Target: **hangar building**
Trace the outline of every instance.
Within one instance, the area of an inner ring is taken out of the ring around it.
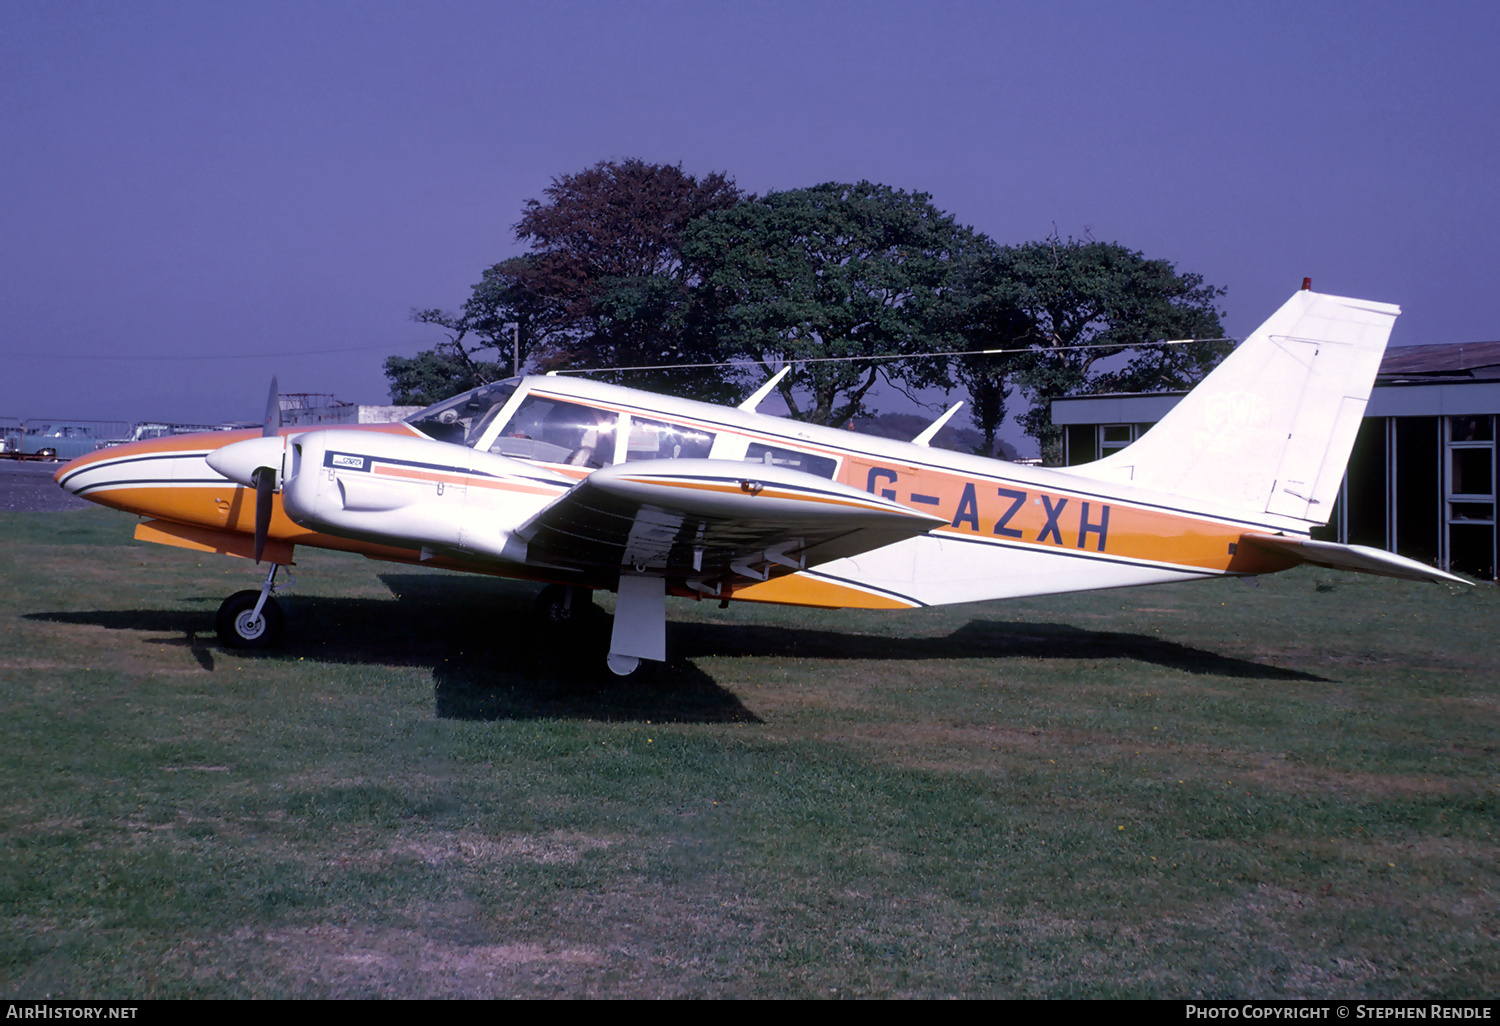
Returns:
[[[1500,342],[1399,347],[1386,351],[1329,526],[1312,531],[1313,537],[1386,549],[1448,570],[1494,581],[1497,563],[1496,422],[1500,415]],[[1098,459],[1127,446],[1169,411],[1185,392],[1080,396],[1053,401],[1052,421],[1064,429],[1065,464],[1074,465]]]

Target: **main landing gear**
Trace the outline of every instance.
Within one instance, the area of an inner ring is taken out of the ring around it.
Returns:
[[[218,610],[216,621],[217,636],[223,645],[230,648],[253,649],[267,649],[277,646],[284,636],[285,617],[271,593],[276,589],[275,580],[280,564],[272,564],[260,589],[240,591],[227,598]]]
[[[591,662],[603,653],[605,665],[614,677],[631,681],[645,680],[664,657],[664,584],[661,579],[627,578],[621,580],[607,651],[600,653],[608,622],[601,609],[592,602],[590,589],[556,584],[542,588],[534,604],[534,613],[542,635],[541,642],[551,652],[581,656]]]
[[[591,589],[553,584],[543,588],[534,602],[533,611],[542,629],[547,633],[560,632],[584,622],[602,612],[593,604]]]

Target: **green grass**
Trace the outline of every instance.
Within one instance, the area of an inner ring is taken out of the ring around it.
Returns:
[[[0,695],[5,723],[0,762],[0,992],[12,997],[371,996],[767,996],[1492,997],[1500,983],[1497,894],[1497,594],[1302,570],[1252,583],[1226,581],[890,614],[671,603],[668,668],[647,686],[613,686],[567,654],[538,651],[527,616],[534,587],[301,551],[287,648],[266,657],[221,650],[212,634],[217,603],[257,579],[246,562],[129,542],[130,518],[96,511],[0,515]]]

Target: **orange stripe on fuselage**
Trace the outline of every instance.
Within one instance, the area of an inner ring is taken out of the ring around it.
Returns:
[[[952,534],[1014,545],[1239,573],[1263,572],[1258,554],[1231,552],[1247,525],[1228,524],[1189,514],[1145,508],[1124,501],[1016,482],[968,477],[931,468],[878,462],[866,457],[849,460],[843,477],[844,483],[950,520],[948,527],[938,529],[940,534]]]
[[[394,477],[407,480],[440,482],[468,487],[484,488],[540,495],[556,495],[564,491],[562,487],[548,487],[513,481],[421,470],[385,465],[377,465],[374,471],[376,475]]]
[[[625,479],[634,483],[731,494],[751,494],[758,498],[775,498],[837,505],[850,508],[891,512],[889,508],[873,502],[865,503],[838,496],[819,495],[811,492],[789,491],[772,487],[763,487],[760,491],[752,493],[739,485],[723,485],[703,482],[671,481],[660,478],[631,478]]]
[[[255,492],[227,480],[222,487],[213,485],[185,487],[132,486],[95,490],[86,497],[97,503],[142,516],[240,533],[254,533]],[[310,544],[309,539],[318,533],[296,525],[284,514],[280,494],[274,496],[268,536],[302,544]]]
[[[171,435],[99,449],[68,462],[55,473],[56,479],[73,470],[93,464],[125,457],[211,451],[236,442],[261,437],[262,431],[258,427],[225,431],[203,432],[191,434]],[[381,424],[337,426],[339,430],[354,430],[410,436],[421,433],[401,422]],[[310,431],[330,429],[335,426],[314,427],[304,426],[282,427],[278,433],[283,436],[306,433]]]
[[[906,609],[915,608],[914,604],[823,579],[799,574],[794,574],[735,589],[731,597],[738,600],[827,608]]]
[[[159,476],[160,483],[96,487],[83,496],[93,502],[143,516],[219,530],[254,533],[254,491],[227,479],[207,484],[173,484],[181,475]],[[167,436],[99,450],[69,462],[55,474],[56,479],[111,461],[177,454],[199,461],[190,476],[211,479],[220,476],[207,465],[204,453],[241,441],[261,437],[260,429],[251,429]],[[279,494],[274,497],[269,536],[303,544],[317,544],[310,539],[328,537],[298,526],[285,516]],[[346,429],[411,436],[413,429],[401,422],[385,424],[350,426]],[[281,436],[321,429],[304,427],[281,428]],[[328,547],[349,548],[348,542]],[[142,476],[150,476],[154,471],[147,469]],[[153,466],[151,460],[141,466]]]

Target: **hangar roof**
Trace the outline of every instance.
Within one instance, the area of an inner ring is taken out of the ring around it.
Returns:
[[[1500,341],[1409,346],[1387,349],[1366,412],[1366,416],[1419,416],[1500,413]],[[1185,394],[1182,390],[1153,393],[1122,393],[1068,397],[1052,402],[1053,424],[1155,423]]]
[[[1379,379],[1397,379],[1437,377],[1500,378],[1500,341],[1440,344],[1396,347],[1387,349],[1378,372]]]

